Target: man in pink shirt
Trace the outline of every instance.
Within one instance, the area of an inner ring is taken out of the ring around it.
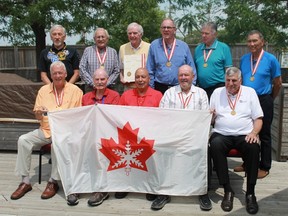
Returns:
[[[159,107],[160,101],[162,97],[162,93],[159,91],[152,89],[149,85],[150,79],[149,74],[146,68],[139,68],[136,70],[135,77],[135,82],[136,88],[125,91],[121,97],[119,103],[119,105],[137,106],[154,107]]]

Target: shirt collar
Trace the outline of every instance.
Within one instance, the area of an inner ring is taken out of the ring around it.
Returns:
[[[202,48],[202,50],[207,49],[216,49],[218,44],[218,40],[216,39],[215,39],[212,45],[208,48],[206,48],[206,46],[203,42],[202,44],[201,50]]]

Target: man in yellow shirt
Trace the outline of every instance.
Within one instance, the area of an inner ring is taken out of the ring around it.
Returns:
[[[52,63],[50,67],[52,82],[51,84],[43,85],[38,92],[34,108],[35,116],[40,122],[40,128],[23,135],[18,138],[18,151],[15,171],[17,175],[21,176],[22,180],[19,186],[11,196],[12,201],[23,197],[28,192],[32,190],[32,187],[30,183],[29,173],[31,165],[31,159],[32,149],[35,147],[40,147],[52,142],[50,129],[48,119],[47,112],[77,107],[81,106],[83,92],[76,85],[66,82],[67,72],[64,63],[57,61]],[[54,196],[57,192],[59,188],[57,181],[60,179],[57,169],[57,161],[52,147],[51,151],[52,165],[51,176],[45,189],[41,196],[42,199],[48,199]]]

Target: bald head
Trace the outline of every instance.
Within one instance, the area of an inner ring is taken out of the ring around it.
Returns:
[[[148,89],[150,80],[149,74],[147,69],[145,68],[138,68],[135,73],[135,82],[136,88],[140,90],[144,90],[146,91]]]
[[[194,73],[192,67],[188,65],[184,65],[180,67],[179,66],[178,73],[178,80],[181,88],[183,92],[188,93],[190,91],[194,77]]]
[[[93,81],[96,89],[105,89],[107,85],[108,77],[109,77],[107,73],[104,69],[100,68],[96,70],[93,75]]]

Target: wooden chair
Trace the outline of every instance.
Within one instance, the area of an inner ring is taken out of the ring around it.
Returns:
[[[47,144],[43,146],[42,146],[40,150],[39,151],[39,170],[38,179],[38,183],[41,184],[42,170],[42,156],[45,154],[51,153],[51,144]],[[51,157],[49,160],[49,164],[53,163],[51,161]]]

